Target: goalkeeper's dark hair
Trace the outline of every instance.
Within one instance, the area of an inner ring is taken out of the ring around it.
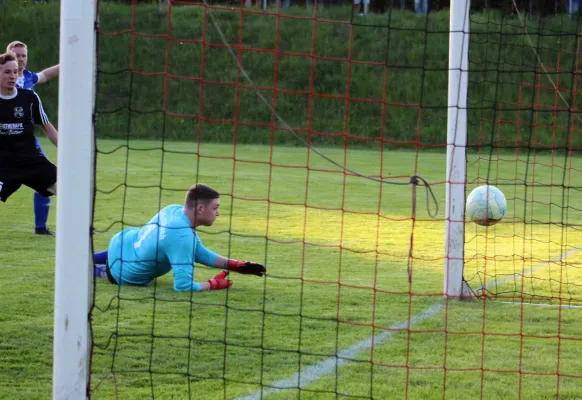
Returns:
[[[0,57],[0,65],[3,65],[11,61],[17,61],[15,54],[11,52],[6,52],[8,53],[1,54]]]
[[[206,205],[211,200],[216,199],[220,197],[219,193],[208,185],[200,184],[196,184],[189,189],[186,195],[185,203],[185,207],[189,209],[193,209],[200,204]]]

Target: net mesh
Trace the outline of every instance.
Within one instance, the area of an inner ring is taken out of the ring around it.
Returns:
[[[582,376],[575,350],[582,338],[578,310],[556,306],[579,304],[582,280],[577,252],[579,244],[580,143],[577,124],[578,19],[564,16],[529,16],[477,11],[471,14],[470,70],[467,153],[467,189],[487,183],[500,187],[508,201],[508,211],[501,223],[485,228],[466,222],[464,277],[476,296],[470,302],[443,298],[445,231],[446,145],[449,14],[445,11],[422,16],[388,6],[385,13],[360,16],[350,7],[247,8],[243,5],[173,1],[167,9],[134,1],[129,5],[100,1],[96,195],[94,249],[105,250],[112,235],[129,226],[141,227],[164,206],[181,202],[192,183],[207,183],[221,192],[221,215],[213,226],[197,230],[206,247],[223,256],[265,263],[268,271],[265,279],[232,274],[233,287],[227,291],[176,293],[169,273],[148,287],[116,286],[99,279],[95,288],[91,393],[93,398],[338,398],[553,397],[578,393]],[[441,206],[435,218],[430,216],[432,201],[426,187],[410,184],[411,175],[424,178]],[[201,283],[217,272],[196,264],[194,279]]]

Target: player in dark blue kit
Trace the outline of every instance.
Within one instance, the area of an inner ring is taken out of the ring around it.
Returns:
[[[18,62],[18,69],[17,88],[21,88],[34,90],[34,85],[46,82],[58,76],[59,72],[59,64],[46,69],[37,74],[26,69],[27,61],[27,46],[23,42],[13,41],[7,47],[7,52],[11,52],[15,54]],[[35,234],[46,235],[54,235],[47,227],[47,223],[50,207],[50,197],[46,197],[35,191],[34,198],[35,228]],[[35,136],[35,143],[40,152],[44,155],[44,151]]]
[[[4,202],[23,185],[27,186],[45,196],[56,195],[57,169],[35,146],[34,125],[40,125],[53,144],[57,145],[58,133],[49,120],[42,106],[41,100],[35,92],[29,90],[16,88],[16,82],[18,75],[18,66],[15,55],[10,53],[0,55],[0,200]]]
[[[206,185],[198,184],[190,188],[186,195],[185,203],[167,206],[156,215],[142,228],[130,227],[115,235],[111,240],[107,251],[94,253],[95,276],[108,279],[112,284],[145,286],[151,284],[156,278],[173,271],[175,291],[198,291],[226,289],[232,285],[232,281],[225,279],[229,271],[260,276],[266,272],[266,268],[258,263],[228,259],[205,248],[196,232],[197,226],[211,226],[219,214],[220,201],[218,192]],[[193,281],[194,271],[194,262],[226,270],[206,282],[197,282]]]

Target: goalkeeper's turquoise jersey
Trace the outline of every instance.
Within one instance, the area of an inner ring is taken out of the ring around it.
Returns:
[[[195,230],[191,227],[189,219],[184,213],[182,205],[171,205],[163,209],[142,228],[130,227],[117,234],[111,239],[108,250],[108,261],[111,274],[120,285],[150,285],[154,279],[173,270],[174,282],[174,290],[179,291],[201,291],[201,285],[193,281],[194,267],[194,262],[210,266],[215,266],[218,255],[206,249],[203,245]]]

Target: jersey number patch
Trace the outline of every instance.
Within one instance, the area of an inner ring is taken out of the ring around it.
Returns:
[[[140,247],[145,239],[158,227],[154,224],[150,224],[142,233],[139,238],[137,242],[134,243],[134,248],[136,249]]]

